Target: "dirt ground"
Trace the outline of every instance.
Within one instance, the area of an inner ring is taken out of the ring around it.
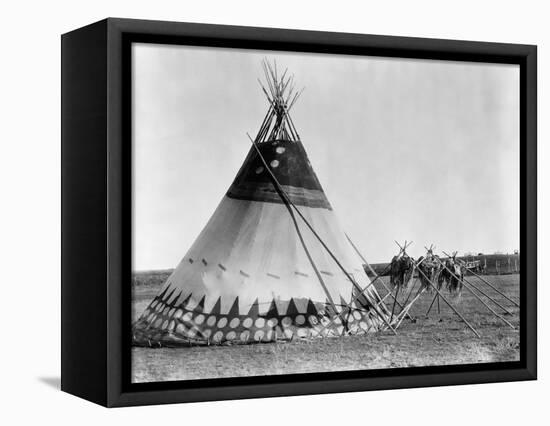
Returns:
[[[468,291],[464,290],[460,298],[444,295],[480,334],[480,339],[458,318],[444,302],[440,301],[441,315],[437,314],[437,303],[433,306],[428,319],[425,315],[434,295],[426,293],[416,302],[409,314],[417,321],[404,320],[395,336],[392,332],[308,341],[300,341],[245,345],[178,348],[132,348],[133,382],[143,382],[179,380],[335,371],[495,362],[519,360],[519,309],[482,283],[477,277],[467,277],[467,279],[493,297],[513,314],[503,316],[517,328],[512,329],[495,316]],[[146,274],[134,281],[132,310],[135,320],[160,288],[158,274],[151,273],[151,280]],[[519,300],[519,274],[485,277],[500,290],[515,300]],[[503,313],[499,307],[489,302],[490,306],[498,312]],[[377,284],[380,295],[386,294],[382,286]]]

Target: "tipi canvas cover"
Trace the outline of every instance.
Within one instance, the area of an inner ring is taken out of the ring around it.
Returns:
[[[269,111],[237,176],[211,218],[156,297],[148,306],[133,327],[133,341],[135,345],[156,346],[175,346],[193,344],[207,344],[265,342],[287,339],[336,336],[377,331],[387,326],[387,311],[363,270],[362,264],[350,245],[319,182],[288,113],[299,94],[293,94],[290,79],[278,78],[272,66],[264,63],[264,70],[271,80],[265,92],[270,104]]]

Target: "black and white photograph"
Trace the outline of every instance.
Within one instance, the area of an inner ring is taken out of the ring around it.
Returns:
[[[550,73],[548,15],[543,2],[400,0],[381,2],[348,0],[307,2],[234,0],[180,1],[95,0],[91,1],[2,2],[2,168],[2,207],[0,211],[4,333],[2,355],[2,424],[93,426],[189,424],[234,426],[291,424],[345,426],[365,423],[404,426],[543,425],[548,415],[550,332],[549,288],[550,196],[549,92],[544,80]]]
[[[131,302],[131,382],[142,383],[348,371],[496,363],[520,361],[520,66],[514,64],[262,50],[134,42],[131,48],[131,147],[132,251]]]

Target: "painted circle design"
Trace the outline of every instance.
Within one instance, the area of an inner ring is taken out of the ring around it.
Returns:
[[[223,338],[223,332],[219,331],[215,333],[212,339],[215,342],[221,342]]]
[[[187,332],[188,337],[192,338],[195,337],[196,333],[196,330],[194,329],[189,329]]]
[[[285,152],[285,148],[283,147],[277,147],[276,150],[275,150],[277,154],[283,154]]]
[[[317,323],[319,322],[317,317],[313,315],[311,315],[310,314],[309,319],[310,324],[315,325],[319,324]]]
[[[240,323],[240,319],[238,318],[233,318],[230,322],[229,326],[231,327],[229,328],[236,328]]]
[[[253,322],[252,318],[246,318],[243,322],[243,326],[246,328],[250,328],[252,326]]]
[[[290,327],[288,326],[292,325],[292,319],[289,317],[284,317],[281,322],[282,326],[285,327]]]
[[[254,336],[254,340],[259,341],[264,337],[264,332],[261,330],[259,330],[255,332]]]
[[[357,320],[361,320],[362,318],[362,316],[360,312],[359,311],[355,311],[353,314],[354,318]]]
[[[171,320],[168,327],[168,330],[171,331],[173,330],[175,325],[175,321],[173,320]]]
[[[257,318],[255,322],[255,326],[258,328],[260,328],[264,327],[265,323],[265,319],[261,318]]]
[[[162,322],[162,318],[158,318],[154,324],[154,327],[158,327],[160,326]]]
[[[267,325],[269,328],[273,328],[274,327],[278,324],[278,320],[276,318],[272,318],[267,321]]]
[[[268,330],[266,334],[266,340],[271,341],[272,339],[273,332],[272,330]]]
[[[203,337],[207,339],[211,336],[212,331],[211,329],[207,329],[202,332]]]
[[[192,317],[192,313],[190,312],[186,312],[183,316],[182,320],[185,321],[190,321]]]
[[[179,309],[175,312],[174,317],[176,319],[178,319],[182,317],[183,313],[184,312],[180,309]]]
[[[259,174],[263,172],[264,168],[261,166],[259,167],[255,170],[256,175],[257,174]]]
[[[305,322],[305,316],[303,315],[299,315],[295,317],[296,324],[301,325],[303,325]]]
[[[226,326],[228,321],[226,317],[221,317],[223,318],[220,318],[217,324],[217,326],[218,328],[222,328]]]
[[[240,340],[244,342],[248,341],[248,340],[250,336],[250,333],[247,329],[240,334]]]
[[[301,338],[303,338],[307,337],[309,333],[307,328],[299,328],[297,331],[297,335]]]
[[[334,319],[333,324],[338,325],[339,325],[343,322],[342,321],[340,317],[338,317]]]
[[[231,331],[226,334],[226,339],[229,340],[234,340],[236,337],[236,333],[233,331]]]
[[[203,323],[205,319],[205,316],[201,314],[200,314],[196,316],[194,320],[195,324],[199,325]]]
[[[293,335],[293,331],[290,329],[285,329],[284,332],[284,334],[287,339],[291,339]]]
[[[368,324],[364,321],[361,321],[360,323],[360,327],[365,331],[367,331],[369,328]]]
[[[213,315],[211,316],[207,319],[207,325],[212,327],[213,326],[215,325],[216,321],[216,316]]]
[[[277,160],[273,160],[270,162],[270,166],[273,168],[277,168],[279,165],[279,161]]]
[[[186,330],[186,327],[181,323],[176,326],[176,332],[182,334],[184,334]]]

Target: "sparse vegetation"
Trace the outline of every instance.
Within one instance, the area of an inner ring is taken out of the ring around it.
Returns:
[[[410,313],[417,321],[404,320],[396,336],[388,332],[360,336],[282,343],[182,348],[164,348],[158,349],[132,348],[134,380],[138,382],[281,374],[368,369],[510,361],[519,360],[519,332],[508,327],[465,290],[460,298],[448,296],[455,306],[481,334],[480,340],[461,322],[444,303],[440,302],[441,316],[433,307],[429,318],[423,317],[434,296],[425,293],[413,307]],[[134,274],[133,314],[135,320],[156,293],[170,271]],[[487,277],[509,296],[519,300],[519,274]],[[505,316],[516,328],[519,324],[519,311],[492,291],[492,295],[515,314]],[[467,278],[481,287],[482,282],[473,277]],[[382,286],[377,286],[380,293],[385,294]]]

